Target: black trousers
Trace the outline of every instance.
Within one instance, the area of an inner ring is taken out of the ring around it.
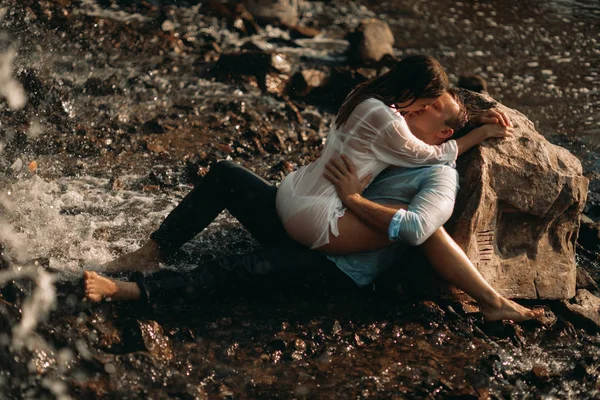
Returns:
[[[176,271],[166,270],[144,276],[139,273],[135,278],[142,292],[143,299],[150,303],[168,303],[179,300],[190,301],[205,299],[222,291],[245,293],[272,288],[304,287],[315,283],[315,276],[319,281],[319,291],[324,284],[332,290],[357,288],[353,281],[342,272],[322,254],[303,247],[288,236],[276,212],[275,203],[277,188],[252,172],[230,161],[222,161],[213,166],[200,182],[167,217],[158,230],[152,233],[151,239],[157,242],[164,256],[169,256],[178,250],[182,245],[204,229],[225,209],[241,222],[265,249],[246,254],[226,257],[205,263],[189,271]]]

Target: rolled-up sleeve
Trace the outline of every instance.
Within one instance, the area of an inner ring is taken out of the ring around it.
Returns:
[[[456,169],[445,166],[434,169],[430,175],[425,178],[420,188],[409,205],[408,209],[399,209],[392,219],[388,229],[389,239],[393,241],[402,242],[412,245],[419,245],[424,242],[449,219],[452,214],[458,189],[458,175]]]

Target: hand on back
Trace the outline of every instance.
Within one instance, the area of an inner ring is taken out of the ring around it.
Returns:
[[[339,197],[344,202],[349,197],[353,195],[361,194],[371,179],[371,174],[367,175],[361,179],[358,178],[355,167],[351,160],[346,155],[341,155],[340,158],[333,158],[327,163],[324,175],[334,186]]]

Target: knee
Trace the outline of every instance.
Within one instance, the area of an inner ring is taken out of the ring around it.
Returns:
[[[236,168],[240,168],[237,164],[228,160],[220,161],[213,165],[202,179],[205,184],[209,182],[228,182]]]

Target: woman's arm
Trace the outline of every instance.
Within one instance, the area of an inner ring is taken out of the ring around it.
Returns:
[[[510,138],[514,137],[512,127],[506,126],[496,123],[488,123],[477,128],[460,138],[456,140],[458,148],[458,155],[462,154],[471,148],[489,138]]]

